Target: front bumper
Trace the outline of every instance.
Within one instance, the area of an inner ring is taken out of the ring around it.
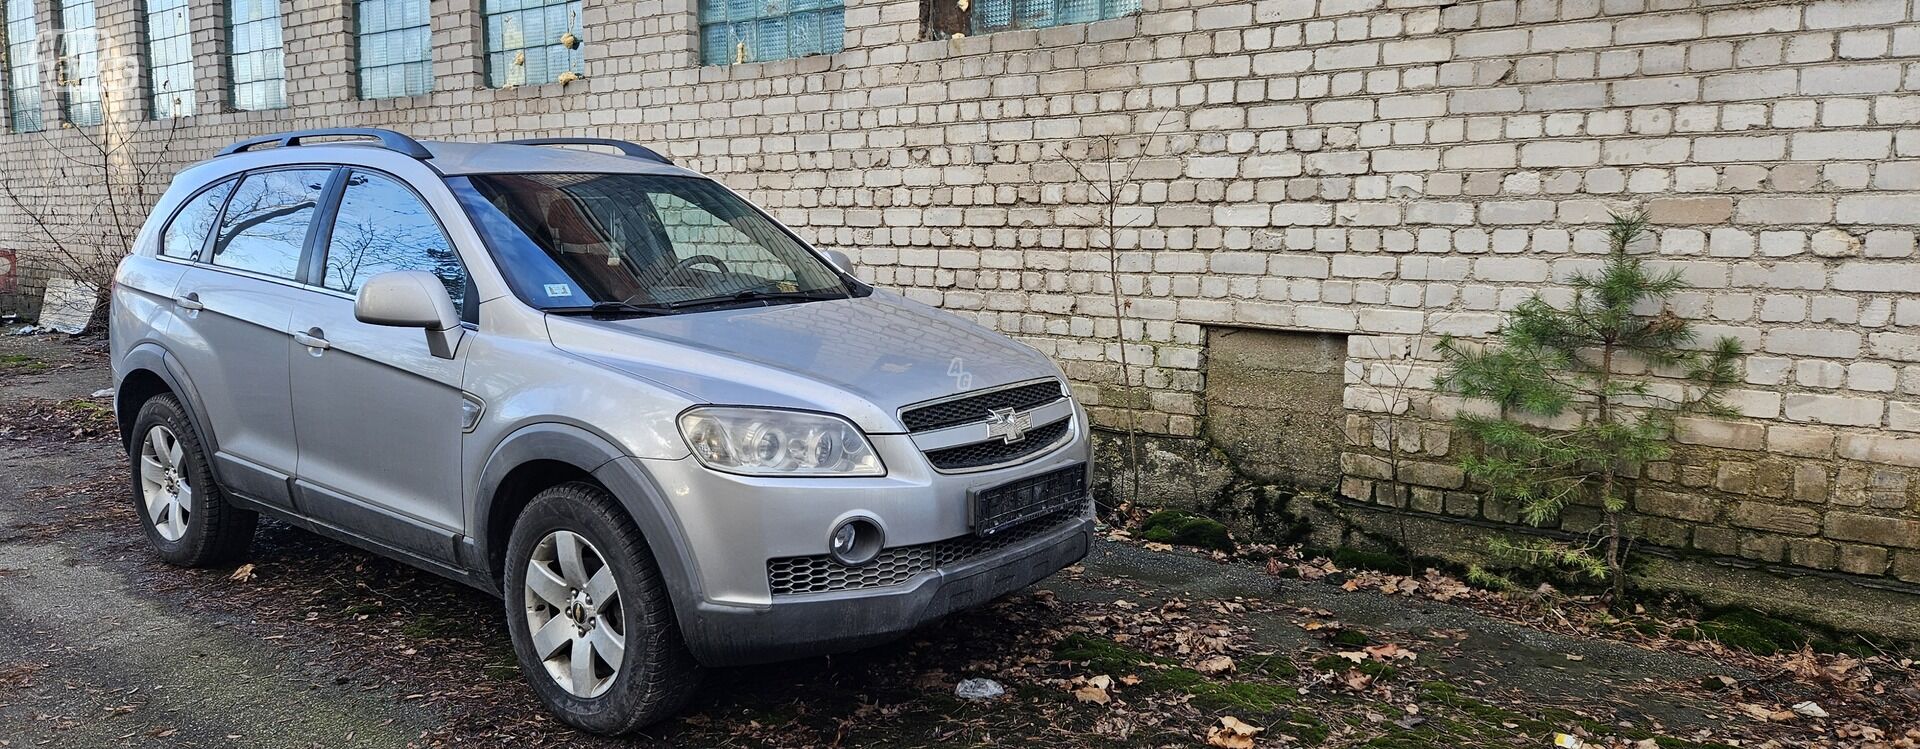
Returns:
[[[1085,557],[1090,548],[1094,521],[1083,512],[1052,530],[997,551],[922,574],[909,584],[883,588],[777,597],[769,606],[741,606],[700,602],[694,616],[681,618],[686,642],[698,661],[710,666],[745,665],[857,649],[886,642],[947,614],[975,607],[1038,582]]]

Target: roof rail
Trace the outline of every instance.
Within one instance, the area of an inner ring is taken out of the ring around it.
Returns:
[[[219,156],[245,152],[262,145],[273,144],[279,147],[299,146],[304,139],[323,137],[364,137],[378,140],[381,147],[420,160],[431,159],[432,155],[421,143],[406,135],[392,130],[372,128],[322,128],[269,135],[237,142],[221,150]]]
[[[536,138],[505,141],[504,144],[529,146],[566,145],[586,145],[610,147],[620,151],[625,156],[643,159],[669,165],[674,165],[671,160],[650,148],[626,141],[604,138],[578,137],[557,137],[553,138]]]

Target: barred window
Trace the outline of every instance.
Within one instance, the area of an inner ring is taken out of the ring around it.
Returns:
[[[232,79],[233,107],[242,110],[260,110],[284,108],[286,104],[281,18],[278,0],[229,0],[229,62]]]
[[[99,41],[94,0],[65,0],[61,5],[59,44],[59,55],[56,65],[58,85],[63,93],[67,121],[74,125],[87,126],[101,124],[103,115],[99,67]]]
[[[486,49],[488,53],[487,82],[492,87],[535,85],[577,78],[584,69],[580,17],[582,5],[581,0],[485,0],[484,11]]]
[[[358,76],[361,99],[371,99],[428,94],[432,90],[431,29],[428,0],[358,0],[355,5],[358,43]]]
[[[844,0],[698,0],[703,64],[721,65],[794,58],[842,51],[844,44]]]
[[[195,80],[188,0],[149,0],[146,9],[153,115],[156,119],[192,115],[196,112]]]
[[[1109,19],[1140,12],[1140,0],[977,0],[964,4],[950,0],[928,0],[923,10],[925,23],[934,38],[945,38],[958,34],[977,35],[1016,29],[1035,29]]]
[[[11,115],[10,127],[13,132],[32,132],[44,129],[37,49],[37,27],[33,0],[5,0],[6,79],[8,96],[8,110]]]

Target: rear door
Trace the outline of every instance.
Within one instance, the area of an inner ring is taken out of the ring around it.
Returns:
[[[187,271],[174,290],[174,304],[180,314],[169,335],[176,341],[172,350],[190,377],[209,420],[216,444],[213,459],[224,486],[249,498],[284,507],[292,507],[288,483],[297,463],[287,355],[290,315],[289,299],[300,293],[296,283],[317,209],[333,172],[329,167],[291,167],[249,173],[232,189],[209,244],[198,252],[201,262]]]
[[[292,307],[291,330],[295,333],[291,361],[294,423],[300,446],[296,482],[300,508],[311,518],[408,553],[442,562],[454,562],[465,513],[460,491],[464,407],[461,385],[467,345],[460,346],[451,359],[432,356],[422,329],[368,325],[354,318],[354,296],[368,278],[387,271],[422,270],[437,274],[465,320],[471,300],[466,272],[433,211],[403,181],[380,172],[355,168],[345,176],[335,216],[316,238],[316,257],[308,271],[316,286]]]

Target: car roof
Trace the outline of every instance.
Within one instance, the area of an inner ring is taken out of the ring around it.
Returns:
[[[515,173],[622,173],[685,176],[701,176],[696,172],[660,161],[590,150],[583,146],[544,146],[446,141],[418,141],[431,157],[420,161],[446,176]],[[298,145],[271,147],[221,155],[191,165],[181,173],[206,171],[221,174],[288,164],[337,164],[351,166],[377,162],[384,158],[410,158],[372,141],[332,141]]]
[[[496,173],[634,173],[690,176],[696,173],[673,165],[652,160],[587,150],[576,146],[539,146],[441,141],[421,141],[433,157],[428,163],[447,176]]]

